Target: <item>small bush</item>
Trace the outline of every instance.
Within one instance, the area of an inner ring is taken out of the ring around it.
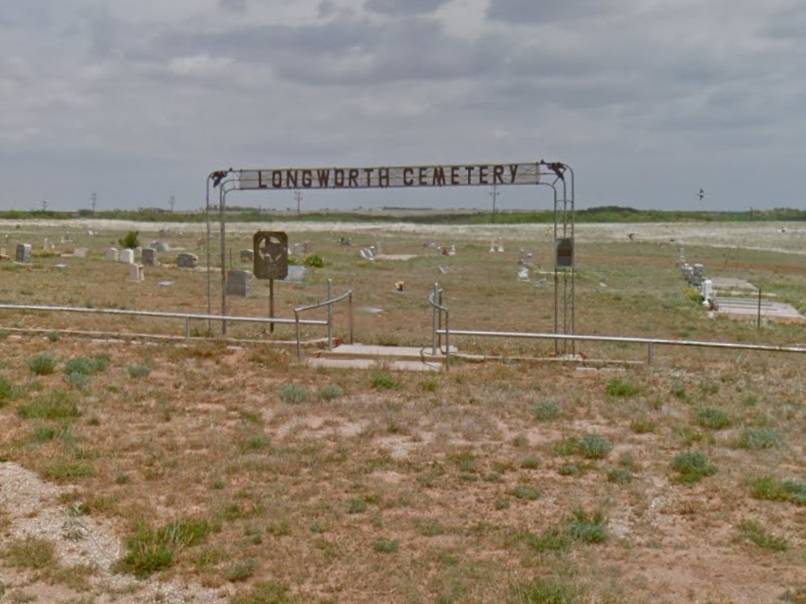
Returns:
[[[706,457],[702,452],[696,451],[686,451],[676,455],[672,463],[672,468],[679,473],[679,480],[684,483],[691,484],[698,482],[704,477],[714,475],[717,471],[717,467],[709,463]]]
[[[806,505],[806,481],[790,480],[780,480],[770,476],[765,476],[751,480],[750,484],[752,496],[758,499],[774,501],[782,501],[794,503],[798,505]]]
[[[303,385],[295,384],[287,384],[282,387],[279,394],[282,401],[289,404],[300,404],[306,402],[309,396],[307,388]]]
[[[52,566],[55,562],[56,556],[56,551],[53,543],[44,539],[30,536],[25,538],[12,541],[7,549],[4,553],[7,561],[14,567],[23,568],[34,570],[42,570]]]
[[[244,581],[253,576],[255,571],[257,568],[257,561],[252,558],[238,561],[233,563],[224,570],[224,577],[231,582],[239,582]]]
[[[128,366],[127,371],[130,378],[135,379],[139,379],[147,377],[151,371],[150,367],[142,364],[133,364]]]
[[[288,590],[285,586],[272,582],[259,582],[253,586],[249,592],[236,595],[231,599],[231,604],[295,604],[298,600],[289,595]]]
[[[589,513],[582,509],[576,509],[568,520],[566,526],[568,533],[572,539],[586,543],[603,543],[607,538],[607,531],[606,529],[607,521],[603,513],[599,511]]]
[[[373,544],[373,548],[376,552],[383,553],[394,553],[398,551],[399,547],[399,540],[395,539],[390,539],[380,538],[375,540]]]
[[[601,459],[607,456],[613,447],[612,443],[607,439],[598,435],[585,435],[577,440],[577,448],[580,454],[589,459]]]
[[[720,430],[732,426],[732,419],[723,411],[717,408],[711,407],[702,407],[697,410],[697,423],[702,427],[714,430]]]
[[[53,331],[46,334],[46,338],[51,342],[53,343],[57,342],[61,339],[61,335],[58,331]]]
[[[54,357],[48,354],[44,353],[33,356],[27,362],[30,371],[36,375],[49,375],[54,373],[57,363]]]
[[[419,386],[422,391],[431,393],[436,392],[439,386],[439,381],[436,379],[425,379],[419,383]]]
[[[640,388],[628,382],[624,381],[619,378],[614,378],[607,382],[606,391],[609,396],[617,398],[628,398],[636,396],[640,393]]]
[[[532,416],[538,421],[549,421],[557,419],[561,413],[561,407],[557,402],[548,400],[549,401],[539,401],[534,403],[531,408]]]
[[[525,469],[536,469],[540,467],[540,462],[539,458],[533,456],[529,456],[522,461],[521,467]]]
[[[182,548],[194,545],[204,540],[211,529],[205,520],[177,520],[159,529],[153,529],[144,523],[140,523],[132,534],[126,540],[127,551],[124,557],[120,559],[116,565],[117,570],[130,573],[141,578],[168,567],[172,564],[176,553]]]
[[[139,231],[128,231],[124,236],[119,239],[119,243],[123,248],[134,249],[140,246],[139,235]]]
[[[304,265],[308,267],[317,268],[322,268],[325,266],[325,262],[323,258],[317,254],[313,254],[308,256],[304,259]]]
[[[84,461],[79,461],[68,459],[59,459],[44,467],[42,473],[45,478],[56,481],[73,481],[77,479],[92,477],[95,473],[95,469],[91,463]]]
[[[81,415],[76,402],[76,397],[71,393],[66,392],[62,390],[55,390],[38,397],[29,403],[23,404],[18,407],[18,414],[25,419],[47,419],[51,420],[76,418]]]
[[[633,478],[633,475],[631,471],[625,468],[613,468],[608,472],[607,477],[608,481],[617,484],[621,485],[625,485],[631,483]]]
[[[348,504],[348,514],[356,514],[365,512],[368,508],[367,502],[362,498],[358,497],[350,500]]]
[[[90,378],[86,374],[78,372],[73,372],[65,375],[65,381],[70,385],[77,388],[84,388],[88,386],[90,382]]]
[[[738,537],[743,540],[749,541],[762,548],[774,551],[786,551],[789,546],[788,540],[783,537],[775,535],[767,530],[764,526],[757,522],[752,520],[743,520],[737,527]]]
[[[325,385],[320,388],[318,394],[320,399],[327,401],[335,400],[342,397],[344,393],[342,388],[337,385],[329,384],[330,385]]]
[[[565,476],[574,476],[580,474],[580,468],[575,464],[564,464],[558,468],[558,474]]]
[[[580,601],[580,591],[572,582],[549,579],[540,578],[525,584],[516,586],[513,590],[513,602],[525,604],[575,604]]]
[[[640,418],[633,419],[630,425],[630,428],[634,433],[639,434],[651,433],[655,431],[656,425],[654,421],[651,418],[644,417]]]
[[[371,375],[371,384],[373,388],[381,390],[392,390],[398,388],[399,386],[398,382],[388,372],[381,370],[374,370]]]
[[[569,532],[558,527],[551,527],[539,535],[528,534],[526,540],[527,546],[539,553],[543,553],[547,551],[563,551],[569,548],[572,544],[573,540]]]
[[[93,374],[96,370],[94,361],[87,357],[79,356],[70,359],[65,363],[63,371],[67,375],[74,373],[81,374],[87,376]]]
[[[752,450],[776,448],[783,443],[783,437],[779,431],[773,428],[761,427],[759,428],[747,428],[742,431],[737,443],[740,448]]]
[[[541,494],[539,489],[531,485],[520,484],[513,487],[511,494],[516,498],[526,500],[537,500]]]

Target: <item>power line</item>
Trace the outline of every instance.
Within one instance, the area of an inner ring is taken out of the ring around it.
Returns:
[[[174,212],[175,202],[175,195],[171,194],[173,195],[170,195],[169,200],[170,212],[172,213]]]
[[[297,190],[295,190],[293,194],[293,196],[296,202],[297,208],[297,215],[301,215],[301,204],[303,197],[303,195],[301,191]]]
[[[91,193],[91,205],[92,213],[94,214],[96,213],[97,201],[98,196],[96,192]]]

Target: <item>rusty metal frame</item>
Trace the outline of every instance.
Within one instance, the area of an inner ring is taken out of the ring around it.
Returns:
[[[207,292],[208,314],[212,314],[212,265],[211,242],[212,238],[211,217],[211,191],[219,188],[218,212],[221,260],[221,296],[220,311],[222,316],[226,316],[227,304],[226,281],[226,195],[235,190],[286,190],[287,187],[241,187],[240,182],[241,175],[248,173],[274,172],[283,170],[228,169],[211,172],[206,179],[207,194],[205,207],[207,231]],[[505,186],[549,186],[553,192],[554,246],[559,238],[570,239],[575,248],[575,229],[574,172],[570,166],[562,162],[548,162],[541,160],[537,162],[523,162],[516,165],[534,165],[536,182],[532,183],[515,182],[514,174],[510,183],[496,183]],[[566,268],[557,267],[555,257],[554,280],[554,334],[569,336],[575,333],[576,305],[575,301],[576,259],[577,255],[575,249],[573,266]],[[556,338],[555,343],[555,354],[574,354],[576,340],[572,338]],[[340,170],[396,170],[400,171],[443,168],[447,166],[400,166],[385,168],[344,168]],[[387,182],[386,186],[377,185],[373,186],[323,187],[327,189],[360,189],[407,188],[407,184]],[[437,188],[461,186],[485,186],[480,183],[440,184],[419,184],[414,188]],[[497,164],[474,164],[467,167],[493,166]],[[319,168],[301,169],[290,170],[314,172]],[[226,320],[222,320],[222,333],[226,335]],[[443,314],[440,310],[435,315],[440,322]],[[331,306],[320,302],[320,306],[328,306],[328,313],[332,312]],[[439,306],[443,302],[440,293]]]

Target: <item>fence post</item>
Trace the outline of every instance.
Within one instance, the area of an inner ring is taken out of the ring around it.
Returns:
[[[432,289],[431,299],[432,303],[432,356],[436,356],[437,336],[436,329],[437,331],[437,313],[438,311],[435,305],[437,297],[438,283],[435,282]]]
[[[449,313],[445,310],[445,342],[446,346],[445,351],[445,363],[446,371],[449,371],[450,367],[450,350],[449,327]]]
[[[654,343],[650,342],[647,345],[647,363],[650,367],[651,366],[653,365],[654,357]]]
[[[296,348],[297,360],[301,362],[301,354],[300,331],[299,314],[295,309],[295,322],[296,344]]]
[[[761,325],[761,315],[762,295],[762,291],[760,286],[758,289],[757,318],[757,329],[760,329]]]
[[[353,298],[352,290],[351,290],[348,297],[348,310],[349,332],[349,338],[350,344],[354,344],[354,331]]]
[[[185,317],[185,324],[184,328],[185,332],[185,338],[188,339],[190,338],[190,319],[189,317]]]
[[[326,299],[328,300],[327,309],[327,345],[329,350],[332,350],[332,328],[333,316],[332,303],[328,302],[331,300],[332,283],[332,279],[328,277],[326,285]]]

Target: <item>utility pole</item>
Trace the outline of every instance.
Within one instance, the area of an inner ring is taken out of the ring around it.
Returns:
[[[491,222],[494,222],[497,209],[497,199],[501,194],[497,189],[497,184],[493,184],[492,191],[488,193],[492,199],[492,211]]]
[[[91,208],[93,216],[96,212],[97,202],[97,197],[98,197],[96,192],[91,193]]]
[[[301,204],[303,197],[303,195],[301,191],[297,190],[295,190],[293,195],[296,202],[296,203],[297,210],[296,210],[298,217],[301,213]]]
[[[175,195],[172,194],[169,198],[169,199],[170,212],[173,213],[174,212],[175,202]]]
[[[43,212],[47,212],[48,205],[48,201],[43,199],[42,202],[42,210]]]

